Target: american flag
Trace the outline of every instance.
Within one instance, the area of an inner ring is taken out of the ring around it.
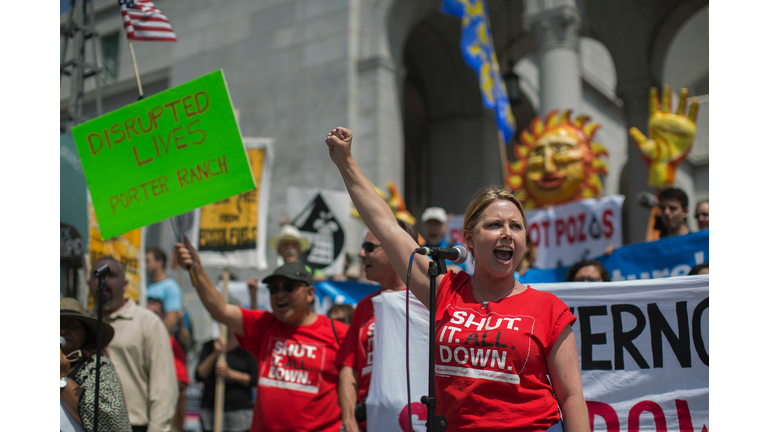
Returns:
[[[151,1],[141,0],[118,0],[123,18],[125,31],[129,40],[146,41],[162,41],[173,42],[177,41],[176,36],[167,18]]]

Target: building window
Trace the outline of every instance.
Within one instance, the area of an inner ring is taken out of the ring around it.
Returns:
[[[101,55],[102,59],[101,66],[101,75],[104,82],[108,83],[113,81],[117,78],[118,72],[118,49],[119,45],[118,32],[117,32],[101,37]]]

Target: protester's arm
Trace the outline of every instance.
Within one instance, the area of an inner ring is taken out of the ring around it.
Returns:
[[[67,386],[63,389],[61,389],[60,398],[67,410],[73,418],[75,420],[82,425],[82,421],[79,414],[79,408],[78,408],[80,399],[84,392],[82,388],[73,380],[71,378],[67,378],[68,382]]]
[[[339,372],[339,380],[338,384],[339,402],[341,409],[341,415],[343,427],[345,432],[357,432],[359,429],[354,413],[355,407],[357,403],[358,381],[355,371],[350,366],[342,366]]]
[[[165,320],[166,328],[169,334],[173,334],[175,326],[180,323],[182,317],[183,295],[181,289],[176,281],[172,278],[168,278],[167,281],[170,285],[164,300]]]
[[[563,414],[563,419],[566,432],[589,432],[590,428],[587,408],[583,395],[582,384],[578,360],[578,353],[574,334],[569,324],[561,333],[547,358],[547,363],[549,374],[555,393],[556,398]]]
[[[181,317],[181,311],[174,311],[172,312],[166,312],[165,321],[165,325],[167,330],[169,334],[172,334],[175,327],[180,321]]]
[[[60,390],[60,398],[62,403],[69,413],[78,424],[82,424],[78,408],[79,400],[83,393],[83,389],[73,380],[71,378],[67,378],[67,383],[66,387]],[[70,364],[65,355],[60,351],[60,378],[63,378],[67,376],[70,370]]]
[[[224,345],[219,340],[212,342],[210,352],[207,352],[208,345],[206,345],[201,353],[201,359],[196,370],[196,379],[199,381],[203,381],[208,378],[213,370],[214,365],[219,355],[223,350],[218,349]]]
[[[339,127],[334,129],[326,138],[326,143],[329,149],[330,157],[339,170],[349,194],[358,212],[368,228],[381,243],[394,268],[401,280],[406,281],[409,259],[412,251],[420,246],[399,226],[391,209],[376,192],[352,157],[351,152],[352,132],[348,129]],[[426,274],[429,260],[426,256],[417,255],[414,259],[414,268],[411,274],[410,289],[420,301],[429,307],[429,280]],[[438,284],[442,277],[441,275],[438,279]]]
[[[189,270],[190,274],[195,276],[191,279],[196,282],[195,287],[204,306],[215,320],[231,328],[239,335],[243,335],[243,325],[242,312],[240,308],[236,306],[228,304],[217,290],[200,263],[200,258],[195,248],[190,244],[189,239],[185,236],[184,241],[184,245],[176,242],[175,246],[177,257],[177,261]]]
[[[258,285],[259,279],[256,277],[251,277],[247,282],[249,292],[250,300],[250,310],[258,310]]]
[[[248,374],[243,372],[237,371],[231,368],[226,364],[222,363],[218,363],[215,365],[216,377],[220,376],[246,387],[250,386],[251,380],[251,376]]]
[[[144,322],[142,330],[144,334],[144,364],[148,365],[149,386],[147,400],[149,419],[147,432],[170,432],[173,418],[175,414],[178,397],[178,387],[173,356],[168,333],[159,317],[153,315]]]

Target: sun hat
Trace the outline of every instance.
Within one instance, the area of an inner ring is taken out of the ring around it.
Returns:
[[[60,298],[60,318],[68,318],[77,320],[82,322],[89,328],[91,337],[96,341],[97,327],[98,319],[88,316],[85,309],[76,298]],[[102,346],[107,346],[114,336],[114,329],[109,323],[102,321]]]
[[[296,262],[288,263],[276,269],[273,274],[263,279],[263,283],[268,284],[275,279],[279,277],[283,277],[291,280],[305,283],[307,285],[313,285],[314,279],[311,273],[307,269],[304,263],[298,261]]]
[[[308,240],[302,237],[298,229],[292,225],[286,224],[281,227],[280,233],[276,236],[271,238],[269,242],[270,247],[276,250],[280,242],[285,239],[290,239],[298,242],[300,252],[304,252],[310,248],[310,244]]]
[[[443,208],[439,207],[429,207],[423,212],[422,217],[422,222],[426,222],[430,220],[436,220],[442,223],[447,223],[447,216],[446,212]]]

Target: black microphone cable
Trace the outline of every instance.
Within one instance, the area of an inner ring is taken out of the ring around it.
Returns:
[[[410,367],[409,354],[409,305],[410,301],[409,296],[410,290],[409,285],[414,256],[419,249],[419,247],[411,253],[408,268],[406,282],[406,293],[405,297],[406,301],[406,368],[407,394],[408,417],[409,425],[409,432],[413,431],[412,416],[411,399],[410,378],[410,374],[409,365]]]
[[[406,306],[406,335],[405,339],[406,343],[406,349],[405,353],[406,357],[406,375],[407,397],[409,431],[414,431],[412,421],[411,395],[410,382],[410,370],[409,347],[409,332],[410,334],[409,325],[410,321],[409,314],[409,306],[410,280],[414,256],[419,249],[418,248],[412,252],[410,256],[406,280],[406,292],[405,296]]]

